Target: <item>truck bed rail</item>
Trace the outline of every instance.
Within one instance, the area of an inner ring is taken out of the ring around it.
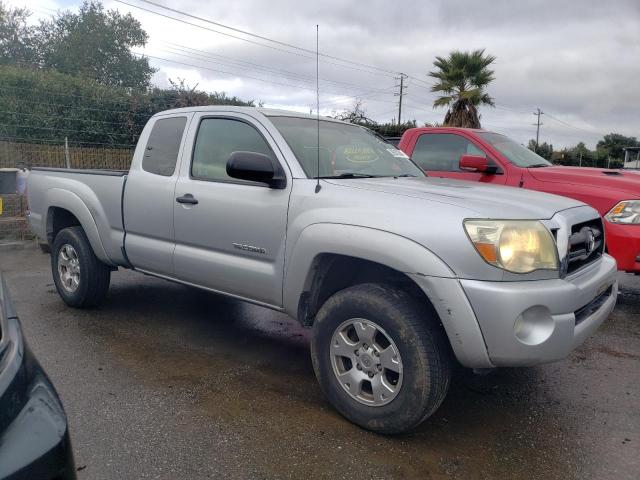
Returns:
[[[116,176],[124,176],[128,174],[128,170],[97,169],[82,169],[74,168],[72,169],[56,167],[33,167],[32,170],[37,171],[59,172],[64,173],[76,173],[93,175]]]

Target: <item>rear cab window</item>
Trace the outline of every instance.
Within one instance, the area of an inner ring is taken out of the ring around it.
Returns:
[[[179,151],[186,124],[187,117],[181,116],[160,119],[156,121],[152,128],[143,156],[142,165],[142,169],[147,172],[168,177],[173,175],[175,171]]]

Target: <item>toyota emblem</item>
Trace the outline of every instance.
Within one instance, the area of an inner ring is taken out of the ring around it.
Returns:
[[[594,233],[592,229],[588,228],[585,233],[586,233],[586,244],[587,254],[589,255],[595,250],[596,246],[596,242]]]

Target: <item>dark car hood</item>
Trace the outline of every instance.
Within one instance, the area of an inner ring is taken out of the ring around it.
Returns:
[[[529,168],[528,170],[533,178],[542,182],[546,182],[592,186],[596,187],[613,188],[620,191],[625,191],[637,196],[640,195],[640,176],[619,170],[611,170],[596,168],[553,166],[552,167],[536,168]]]

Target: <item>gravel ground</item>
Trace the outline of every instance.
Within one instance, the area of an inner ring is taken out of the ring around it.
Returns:
[[[67,308],[54,290],[47,256],[34,248],[0,251],[0,263],[31,347],[59,390],[68,414],[80,479],[174,478],[342,478],[581,479],[585,478],[638,479],[640,470],[640,278],[620,273],[621,291],[615,311],[596,334],[565,361],[533,368],[499,370],[487,376],[477,376],[465,371],[457,373],[448,397],[438,412],[414,433],[395,437],[380,436],[359,429],[340,417],[323,398],[314,377],[308,351],[309,332],[287,317],[268,310],[127,271],[114,272],[108,300],[98,310],[80,311]]]

